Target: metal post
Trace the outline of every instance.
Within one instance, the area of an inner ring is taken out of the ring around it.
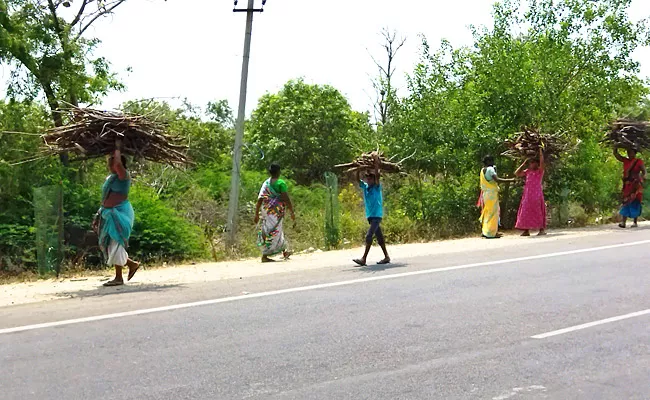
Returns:
[[[246,10],[234,9],[235,13],[244,11],[247,13],[245,37],[240,90],[240,94],[236,124],[236,131],[235,142],[233,150],[233,164],[231,180],[231,187],[227,220],[227,251],[231,251],[235,243],[236,234],[240,187],[240,172],[242,153],[242,146],[244,131],[246,98],[247,92],[247,85],[250,55],[251,39],[253,18],[254,12],[260,12],[262,9],[254,9],[254,4],[255,0],[248,0],[248,5]]]

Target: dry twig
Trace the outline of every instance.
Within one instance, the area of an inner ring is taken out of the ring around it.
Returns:
[[[609,129],[602,141],[611,145],[628,149],[634,149],[638,151],[650,149],[650,124],[649,122],[626,119],[618,119],[610,124]]]
[[[192,164],[185,154],[187,147],[182,144],[179,138],[167,134],[168,127],[166,123],[144,116],[123,114],[118,112],[109,112],[86,108],[71,107],[64,111],[68,116],[70,123],[64,126],[52,128],[42,137],[50,155],[68,152],[79,154],[85,159],[100,157],[112,153],[115,149],[115,143],[117,139],[122,139],[123,153],[142,159],[173,165]]]

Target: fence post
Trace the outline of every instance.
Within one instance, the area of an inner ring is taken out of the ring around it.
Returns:
[[[336,175],[330,172],[325,173],[326,190],[327,196],[325,204],[325,243],[328,249],[335,248],[340,242],[340,210],[338,198],[338,179]]]

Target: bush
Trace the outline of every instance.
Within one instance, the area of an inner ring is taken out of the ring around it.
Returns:
[[[35,229],[31,226],[15,224],[0,224],[0,272],[21,272],[27,270],[36,271],[36,251],[34,238],[35,236]]]
[[[435,237],[447,237],[465,234],[476,231],[478,227],[478,211],[475,204],[478,197],[477,178],[472,173],[460,177],[434,178],[429,176],[410,180],[399,189],[399,205],[405,216],[412,220],[421,221],[429,226]]]
[[[207,256],[205,241],[200,228],[180,216],[178,212],[159,199],[153,190],[145,187],[139,187],[138,190],[132,191],[130,199],[135,211],[135,222],[129,248],[135,258],[144,262],[166,259],[176,260],[204,258]]]

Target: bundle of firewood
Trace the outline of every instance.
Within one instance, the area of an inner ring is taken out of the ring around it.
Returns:
[[[506,140],[505,143],[508,148],[502,155],[512,158],[519,159],[537,158],[540,153],[540,148],[543,151],[545,162],[551,162],[557,159],[563,152],[567,151],[569,147],[567,143],[558,136],[544,133],[540,133],[537,129],[533,128],[524,127],[521,132],[517,133],[513,140]]]
[[[610,124],[609,129],[602,142],[607,143],[613,146],[626,148],[627,149],[646,150],[650,149],[650,122],[638,121],[626,119],[619,119]]]
[[[121,140],[123,153],[133,156],[137,159],[142,159],[174,165],[187,164],[191,163],[185,154],[187,147],[181,144],[179,138],[167,134],[168,127],[165,122],[154,120],[146,116],[125,114],[117,112],[109,112],[86,108],[74,107],[66,110],[70,123],[64,126],[52,128],[42,137],[47,148],[46,152],[50,154],[57,154],[68,152],[77,154],[84,159],[96,158],[112,153],[116,147],[116,141]]]
[[[376,151],[372,152],[367,152],[363,154],[351,163],[339,164],[334,167],[344,169],[346,173],[351,173],[360,172],[373,169],[375,168],[375,155],[379,155],[379,168],[382,172],[391,173],[402,173],[402,168],[401,164],[407,159],[404,159],[398,162],[393,162],[392,159],[387,159],[382,152]]]

